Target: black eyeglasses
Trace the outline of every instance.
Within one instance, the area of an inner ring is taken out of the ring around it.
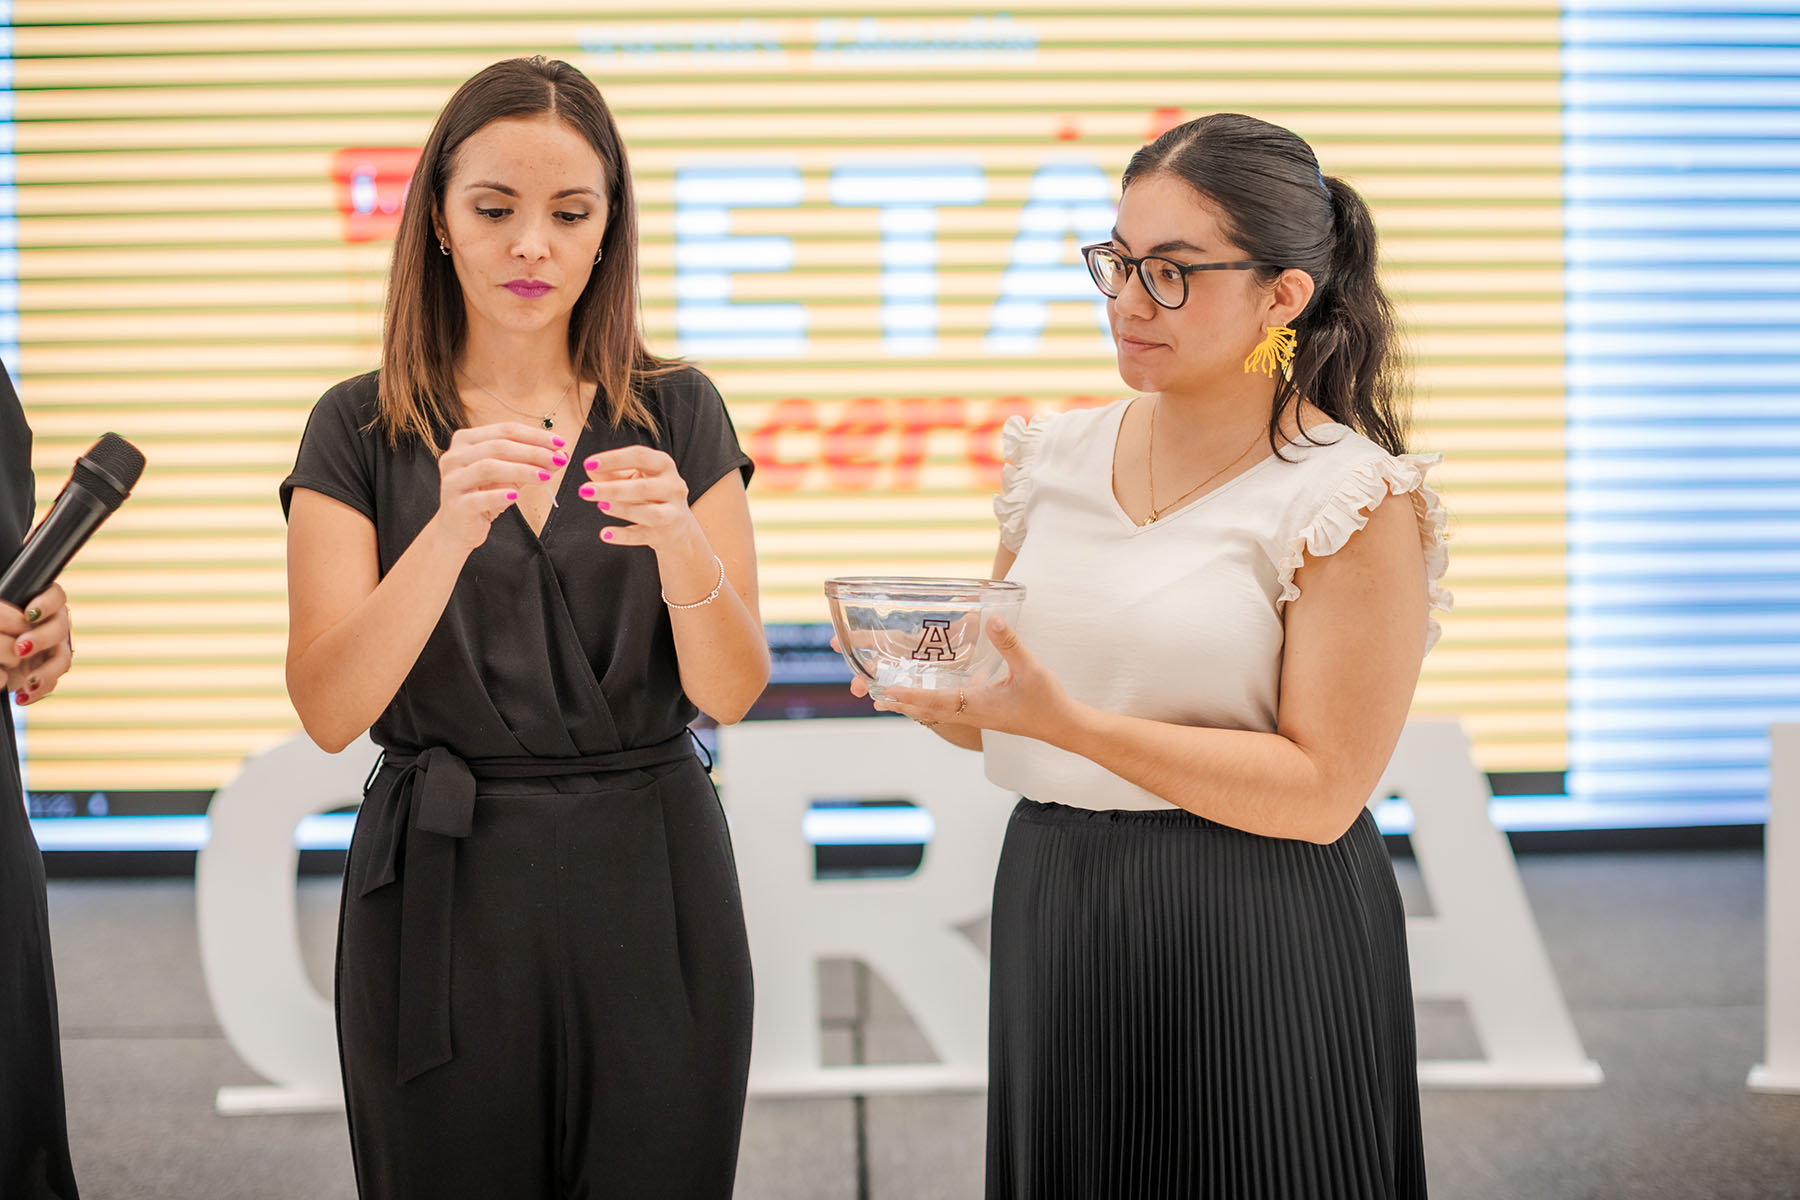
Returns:
[[[1146,292],[1155,303],[1167,309],[1178,309],[1187,301],[1189,293],[1188,275],[1195,272],[1225,270],[1276,269],[1273,264],[1252,260],[1191,264],[1184,264],[1168,258],[1154,255],[1133,257],[1121,253],[1106,243],[1081,247],[1081,253],[1093,279],[1100,291],[1109,298],[1116,298],[1127,282],[1133,269],[1137,270]]]

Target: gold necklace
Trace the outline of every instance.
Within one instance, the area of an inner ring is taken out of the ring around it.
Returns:
[[[551,430],[555,428],[554,415],[568,394],[574,383],[573,375],[557,399],[551,410],[541,415],[518,409],[475,380],[458,366],[456,371],[475,386],[511,412],[539,421],[544,429]]]
[[[1153,462],[1155,419],[1160,397],[1153,401],[1150,421],[1146,467],[1146,476],[1149,495],[1149,512],[1140,525],[1145,527],[1157,521],[1161,515],[1177,506],[1236,465],[1257,445],[1263,435],[1260,431],[1242,451],[1223,467],[1216,471],[1160,509],[1155,503]]]

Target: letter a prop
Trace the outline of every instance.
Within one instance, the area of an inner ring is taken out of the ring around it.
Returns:
[[[1419,1064],[1421,1084],[1446,1087],[1586,1087],[1602,1082],[1602,1070],[1584,1051],[1545,952],[1508,843],[1488,818],[1489,788],[1472,758],[1466,733],[1458,721],[1409,721],[1374,797],[1401,796],[1414,810],[1413,848],[1436,915],[1407,918],[1414,996],[1424,999],[1458,999],[1464,1001],[1487,1058],[1473,1061],[1427,1060]]]

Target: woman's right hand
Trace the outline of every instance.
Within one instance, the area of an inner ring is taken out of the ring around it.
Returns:
[[[64,592],[59,584],[52,583],[46,591],[28,602],[24,612],[0,602],[0,672],[18,704],[28,704],[48,696],[72,663],[72,639],[69,613]]]
[[[981,729],[966,725],[929,721],[921,722],[940,738],[963,749],[978,751],[982,749]],[[863,698],[869,695],[869,682],[859,673],[853,671],[849,689],[855,697]],[[832,648],[842,654],[843,648],[839,638],[834,634],[830,641]],[[885,706],[877,703],[876,707],[879,711]]]
[[[456,430],[438,461],[440,476],[439,508],[434,520],[456,544],[472,551],[485,541],[493,520],[516,501],[521,488],[546,483],[568,460],[568,448],[564,439],[550,431],[522,423],[508,422]]]

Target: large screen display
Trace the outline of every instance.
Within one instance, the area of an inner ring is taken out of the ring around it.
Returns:
[[[820,582],[847,573],[987,574],[996,541],[990,506],[1005,418],[1107,402],[1121,395],[1097,295],[1075,252],[1110,229],[1120,171],[1134,149],[1174,123],[1215,110],[1246,111],[1293,128],[1371,200],[1417,373],[1414,448],[1446,455],[1435,478],[1452,515],[1455,611],[1425,668],[1415,712],[1464,720],[1484,770],[1557,793],[1572,765],[1595,799],[1754,799],[1757,785],[1709,790],[1702,770],[1673,792],[1618,784],[1618,705],[1570,662],[1632,625],[1610,627],[1606,525],[1579,504],[1618,474],[1592,464],[1636,447],[1660,461],[1685,447],[1678,426],[1595,448],[1594,422],[1645,411],[1607,365],[1632,360],[1647,386],[1704,406],[1704,387],[1653,362],[1690,303],[1664,286],[1659,307],[1623,303],[1635,258],[1605,239],[1630,214],[1668,223],[1605,182],[1631,175],[1632,112],[1668,109],[1669,94],[1612,95],[1607,81],[1687,68],[1623,63],[1617,46],[1691,42],[1700,28],[1537,2],[1466,9],[1432,3],[1213,5],[1156,1],[1096,12],[1053,1],[1022,7],[705,3],[640,7],[553,0],[502,7],[451,0],[13,0],[10,124],[15,344],[4,352],[36,432],[40,504],[47,504],[76,454],[107,428],[140,444],[151,462],[138,492],[66,575],[81,631],[81,668],[25,724],[30,789],[44,793],[210,792],[250,753],[297,729],[281,680],[285,621],[282,523],[275,495],[312,402],[333,382],[376,366],[388,243],[416,151],[452,88],[496,57],[539,53],[571,61],[601,86],[627,138],[642,213],[644,323],[655,348],[694,359],[716,379],[758,470],[753,492],[767,621],[802,644],[824,614]],[[1792,430],[1794,382],[1769,368],[1758,412]],[[1792,597],[1770,600],[1763,626],[1779,642]],[[1792,173],[1764,187],[1765,210],[1792,198]],[[1632,743],[1671,745],[1667,719]],[[1638,318],[1650,322],[1637,357],[1626,342]],[[1599,562],[1599,592],[1575,577]],[[1635,704],[1644,685],[1612,689]]]

